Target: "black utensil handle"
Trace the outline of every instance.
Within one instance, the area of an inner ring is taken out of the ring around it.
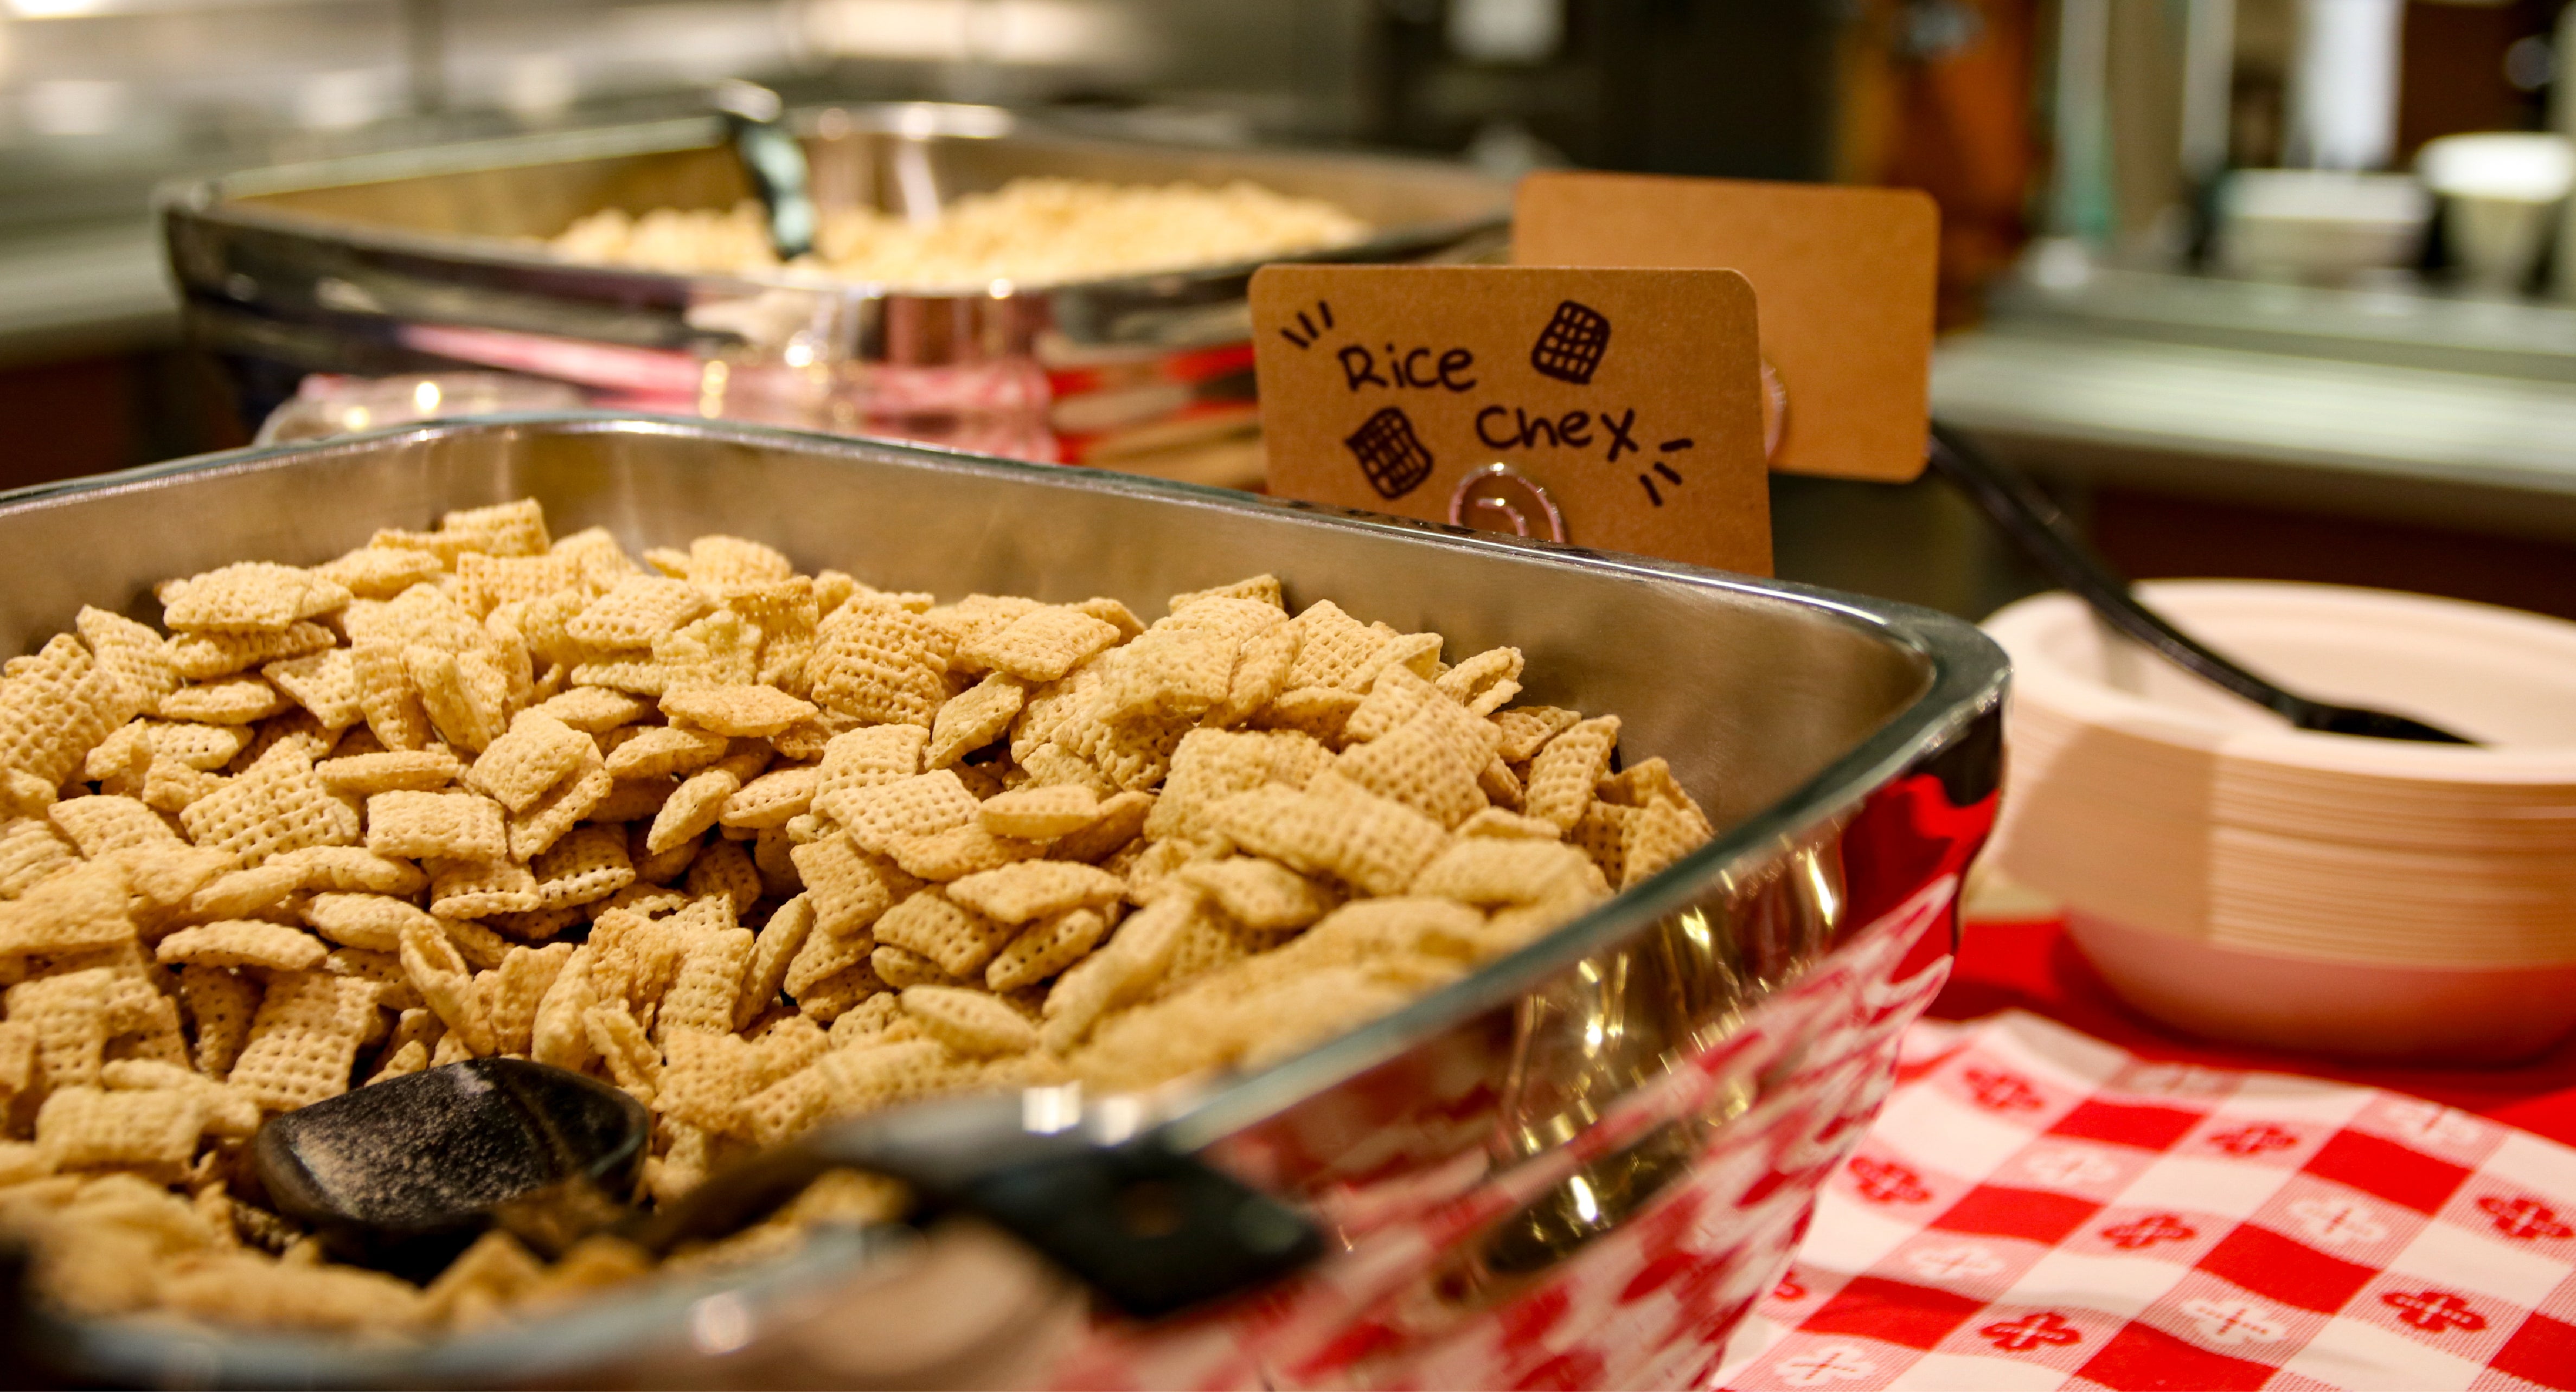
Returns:
[[[2078,596],[2121,633],[2177,665],[2237,695],[2300,724],[2313,703],[2281,689],[2193,639],[2139,601],[2129,587],[2081,537],[2053,501],[2021,475],[1989,459],[1950,426],[1932,423],[1928,456],[1931,467],[1968,495],[2052,580]]]

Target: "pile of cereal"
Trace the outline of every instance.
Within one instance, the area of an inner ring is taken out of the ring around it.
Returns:
[[[1197,185],[1131,186],[1056,178],[1023,178],[992,193],[963,196],[927,223],[867,208],[823,210],[814,253],[795,267],[864,283],[923,288],[983,287],[996,280],[1042,284],[1234,263],[1358,242],[1368,226],[1327,202],[1285,195],[1242,181],[1214,189]],[[731,211],[656,209],[638,218],[613,208],[582,217],[548,244],[555,253],[571,260],[686,273],[747,273],[779,269],[760,206],[746,201]]]
[[[1710,826],[1658,758],[1610,772],[1618,720],[1515,705],[1522,655],[1498,648],[1446,665],[1439,634],[1403,634],[1320,601],[1292,617],[1268,575],[1179,597],[1149,626],[1120,603],[880,592],[836,570],[805,577],[768,546],[718,535],[632,563],[601,529],[552,540],[536,503],[451,512],[434,532],[389,531],[327,565],[234,564],[160,587],[169,635],[97,608],[0,678],[0,983],[0,1224],[37,1236],[49,1295],[92,1315],[153,1310],[239,1323],[406,1330],[458,1327],[640,1274],[642,1253],[600,1236],[546,1264],[506,1236],[488,1235],[427,1289],[325,1260],[315,1240],[265,1207],[245,1151],[263,1117],[475,1055],[521,1056],[613,1081],[655,1116],[647,1197],[667,1203],[728,1161],[829,1119],[941,1093],[1064,1081],[1122,1090],[1277,1057],[1376,1015],[1526,941],[1708,838]],[[733,1245],[772,1251],[807,1217],[885,1211],[887,1188],[846,1175]]]

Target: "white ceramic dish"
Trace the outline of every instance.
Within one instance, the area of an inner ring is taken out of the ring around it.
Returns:
[[[2488,969],[2398,968],[2217,947],[2070,911],[2068,933],[2120,997],[2140,1012],[2199,1036],[2359,1058],[2470,1065],[2507,1063],[2530,1057],[2576,1030],[2576,967]]]
[[[2324,586],[2195,581],[2148,584],[2143,593],[2187,629],[2293,689],[2423,716],[2486,742],[2477,748],[2413,745],[2304,733],[2111,637],[2068,595],[2041,596],[1998,613],[1986,626],[2015,658],[2010,791],[1995,854],[2002,871],[2068,904],[2077,942],[2132,1005],[2198,1034],[2372,1056],[2489,1059],[2531,1052],[2576,1022],[2576,866],[2576,624],[2466,603]],[[2565,1003],[2526,1001],[2539,981]]]

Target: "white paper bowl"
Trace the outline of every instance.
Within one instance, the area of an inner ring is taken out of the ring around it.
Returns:
[[[2072,596],[2045,595],[1999,612],[1986,626],[2014,657],[2013,762],[1995,854],[2002,870],[2068,904],[2074,936],[2116,991],[2141,1010],[2196,1034],[2359,1055],[2484,1060],[2527,1054],[2576,1027],[2576,671],[2576,624],[2462,602],[2327,586],[2189,581],[2142,585],[2142,593],[2189,632],[2298,691],[2416,714],[2485,742],[2482,748],[2420,745],[2304,733],[2108,634]]]

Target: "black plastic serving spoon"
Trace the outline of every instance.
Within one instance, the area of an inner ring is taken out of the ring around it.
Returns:
[[[825,1127],[716,1175],[666,1212],[649,1214],[629,1206],[651,1120],[621,1091],[577,1074],[524,1060],[489,1058],[453,1064],[373,1085],[269,1120],[252,1143],[256,1170],[280,1212],[312,1225],[341,1258],[423,1280],[496,1223],[552,1256],[589,1233],[609,1230],[658,1254],[689,1241],[721,1237],[767,1214],[829,1169],[865,1169],[909,1184],[928,1210],[968,1211],[1013,1234],[1131,1315],[1148,1318],[1271,1281],[1322,1253],[1322,1238],[1300,1213],[1146,1134],[1113,1142],[1094,1137],[1067,1108],[1028,1108],[1020,1092],[924,1104]]]
[[[2079,597],[2117,631],[2188,672],[2280,715],[2298,729],[2384,739],[2469,745],[2477,742],[2414,718],[2374,709],[2326,702],[2289,692],[2200,643],[2138,600],[2130,588],[2083,539],[2050,499],[2022,476],[1988,458],[1952,428],[1935,421],[1930,430],[1929,465],[1963,492],[2051,579]]]
[[[781,261],[792,261],[814,251],[819,219],[811,191],[810,167],[802,146],[781,121],[785,106],[776,92],[754,83],[732,78],[715,86],[709,103],[725,121],[731,142],[766,216],[772,247]]]

